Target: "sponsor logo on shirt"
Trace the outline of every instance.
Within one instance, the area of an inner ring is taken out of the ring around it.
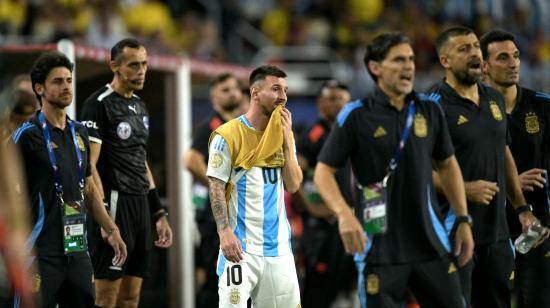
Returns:
[[[98,127],[96,122],[92,121],[82,121],[81,124],[88,128],[99,129],[99,127]]]
[[[143,119],[143,123],[146,129],[149,130],[149,118],[148,116],[144,116]]]
[[[117,134],[120,139],[125,140],[129,138],[132,132],[132,129],[129,123],[125,122],[120,122],[117,128]]]
[[[457,122],[457,125],[461,125],[467,123],[469,121],[465,116],[461,115],[460,115]]]
[[[379,127],[376,129],[374,133],[374,137],[377,138],[387,135],[387,133],[385,129],[381,126],[377,126]]]

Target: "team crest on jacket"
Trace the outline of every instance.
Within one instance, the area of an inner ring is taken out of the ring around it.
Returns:
[[[132,132],[132,129],[129,123],[125,122],[120,122],[117,128],[117,134],[120,139],[125,140],[129,138]]]
[[[80,135],[77,132],[76,136],[78,147],[80,150],[80,151],[84,152],[86,149],[83,141]]]
[[[500,109],[495,101],[491,100],[489,104],[490,104],[490,109],[493,116],[495,120],[500,121],[503,119],[502,113],[501,113]]]
[[[525,128],[527,132],[531,134],[535,134],[539,132],[540,130],[538,118],[535,112],[527,112],[525,118]]]
[[[427,135],[427,125],[425,117],[422,114],[418,113],[414,115],[414,132],[417,137],[426,137]]]
[[[375,274],[369,274],[367,277],[367,284],[366,289],[367,287],[367,293],[370,295],[374,295],[378,293],[379,291],[379,279],[377,275]]]

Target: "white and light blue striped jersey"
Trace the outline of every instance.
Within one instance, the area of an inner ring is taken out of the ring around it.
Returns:
[[[234,185],[228,205],[229,223],[234,233],[241,243],[243,250],[250,254],[265,256],[280,256],[292,253],[290,240],[291,236],[291,231],[285,210],[284,191],[282,176],[282,168],[268,168],[254,167],[246,171],[242,170],[238,172],[231,164],[231,156],[225,140],[220,135],[216,135],[210,144],[207,176],[227,182],[231,181]]]

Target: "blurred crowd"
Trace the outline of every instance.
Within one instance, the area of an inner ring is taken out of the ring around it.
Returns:
[[[319,45],[331,47],[342,61],[354,62],[357,49],[362,49],[367,41],[375,35],[388,29],[404,31],[412,39],[418,57],[417,65],[420,70],[429,70],[434,66],[438,66],[433,44],[435,35],[449,24],[459,24],[473,28],[480,34],[490,29],[501,27],[514,33],[518,39],[525,60],[531,65],[550,62],[550,4],[544,0],[414,0],[234,0],[220,1],[193,0],[187,1],[163,0],[0,0],[0,42],[7,43],[53,42],[67,37],[79,42],[101,47],[109,47],[122,37],[132,35],[144,42],[152,51],[189,55],[208,60],[235,62],[242,61],[242,57],[231,52],[236,33],[243,36],[259,35],[264,38],[255,46],[246,46],[253,51],[266,45],[283,46]],[[259,33],[243,30],[242,23],[246,23],[248,29],[256,29]]]

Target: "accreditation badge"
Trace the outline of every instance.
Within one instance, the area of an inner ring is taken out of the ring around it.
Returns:
[[[384,233],[387,229],[386,215],[387,195],[386,188],[388,175],[381,181],[362,188],[363,223],[364,231],[369,235]]]
[[[64,252],[66,255],[71,253],[85,251],[87,250],[86,227],[86,212],[82,200],[78,201],[67,201],[63,203],[62,227]]]

